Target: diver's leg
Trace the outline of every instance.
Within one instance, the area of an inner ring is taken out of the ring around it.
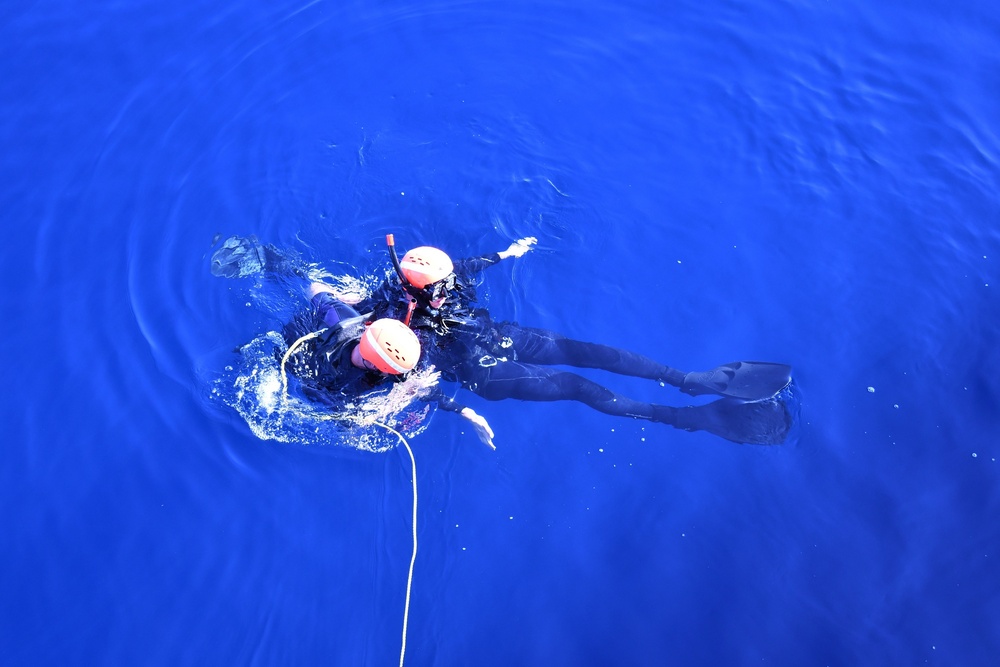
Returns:
[[[280,249],[270,243],[263,247],[266,259],[265,272],[277,276],[294,277],[308,279],[308,274],[306,265],[296,251],[289,249]]]
[[[494,367],[477,369],[463,379],[465,386],[488,400],[516,399],[530,401],[549,401],[570,400],[580,402],[605,414],[648,420],[666,424],[682,430],[693,431],[702,430],[737,443],[760,444],[782,444],[792,426],[792,418],[784,401],[776,397],[759,401],[746,401],[730,398],[723,398],[702,406],[678,408],[641,402],[625,397],[576,374],[540,366],[507,361],[498,363]]]
[[[554,332],[543,329],[524,327],[511,323],[503,323],[498,326],[498,333],[509,340],[518,360],[526,363],[552,365],[567,365],[576,367],[600,369],[624,375],[663,381],[675,386],[680,386],[684,378],[684,373],[639,354],[613,347],[571,339]]]
[[[784,364],[765,362],[743,361],[724,364],[709,371],[685,373],[633,352],[604,345],[573,340],[551,331],[524,327],[511,323],[503,323],[496,327],[503,340],[515,353],[515,359],[529,363],[571,366],[606,370],[620,374],[657,380],[671,385],[690,395],[715,394],[745,400],[759,400],[773,396],[787,386],[791,380],[791,367]]]
[[[475,380],[465,378],[464,385],[487,400],[515,399],[529,401],[555,401],[566,400],[577,401],[606,414],[650,420],[655,419],[657,406],[624,397],[588,379],[573,373],[519,362],[507,361],[485,369],[477,369]]]
[[[329,292],[319,292],[311,299],[311,304],[315,312],[316,319],[323,322],[327,327],[332,327],[342,321],[353,318],[358,317],[359,313],[351,306],[342,302]]]

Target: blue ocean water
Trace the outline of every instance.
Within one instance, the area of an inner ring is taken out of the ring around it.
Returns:
[[[1,254],[5,392],[2,404],[0,661],[12,665],[393,664],[398,661],[411,541],[410,461],[401,448],[374,454],[343,445],[263,440],[225,399],[236,348],[281,325],[297,307],[296,294],[250,278],[223,281],[208,271],[219,237],[255,235],[336,273],[368,277],[386,271],[385,233],[403,247],[435,244],[457,257],[499,250],[523,235],[539,238],[538,249],[489,271],[482,293],[496,316],[638,351],[683,369],[701,369],[740,358],[792,363],[802,403],[795,436],[779,448],[739,446],[709,435],[608,417],[574,404],[491,403],[461,394],[496,430],[497,452],[489,451],[455,416],[439,412],[412,444],[417,464],[419,546],[410,605],[406,665],[992,664],[999,652],[1000,409],[998,144],[1000,11],[988,3],[466,2],[73,3],[9,2],[0,12],[0,199],[7,223]],[[693,401],[667,387],[595,373],[587,374],[630,396],[682,406]]]

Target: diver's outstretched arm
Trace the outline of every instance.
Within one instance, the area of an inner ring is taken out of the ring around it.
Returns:
[[[455,262],[454,270],[457,275],[467,277],[481,272],[487,268],[495,265],[505,259],[512,257],[521,257],[537,243],[536,237],[525,237],[514,242],[505,250],[481,256],[462,259]]]

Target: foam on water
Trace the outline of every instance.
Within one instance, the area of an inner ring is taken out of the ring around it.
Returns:
[[[376,452],[389,450],[399,442],[385,427],[398,431],[407,437],[413,437],[425,430],[432,412],[430,404],[421,401],[437,383],[439,374],[430,369],[413,373],[403,382],[392,384],[391,388],[374,390],[335,410],[314,403],[296,393],[297,383],[292,375],[286,378],[280,361],[288,348],[279,332],[269,331],[255,338],[239,350],[239,358],[235,364],[227,366],[223,374],[214,380],[211,395],[239,413],[254,434],[260,439],[305,445],[335,445]]]

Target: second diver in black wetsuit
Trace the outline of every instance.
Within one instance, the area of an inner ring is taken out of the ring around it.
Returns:
[[[613,347],[570,339],[551,331],[521,326],[514,322],[494,322],[487,310],[476,307],[476,276],[485,269],[509,257],[522,257],[537,241],[532,237],[521,239],[499,253],[453,262],[443,251],[430,247],[413,248],[397,261],[390,236],[390,248],[400,281],[389,280],[358,307],[373,310],[376,317],[402,319],[421,335],[424,360],[442,371],[442,376],[488,400],[515,399],[533,401],[577,400],[606,414],[660,422],[688,431],[705,430],[735,442],[758,444],[781,444],[787,435],[791,419],[783,403],[773,397],[790,382],[790,366],[758,362],[734,362],[703,373],[684,373],[638,354]],[[668,383],[691,395],[718,394],[725,398],[703,406],[678,408],[632,400],[573,372],[551,367],[560,365],[596,369]],[[492,432],[479,429],[479,436],[491,445]]]
[[[284,328],[282,333],[288,348],[286,356],[289,371],[299,379],[302,391],[311,400],[338,411],[353,403],[358,397],[389,382],[407,382],[421,357],[421,345],[415,332],[397,319],[376,317],[371,312],[362,315],[353,307],[340,300],[330,286],[319,282],[311,282],[306,289],[311,306],[296,315]],[[492,431],[486,421],[471,408],[446,395],[436,383],[436,375],[431,382],[426,378],[415,381],[406,393],[423,402],[434,403],[443,410],[457,413],[471,422],[477,432],[491,445]]]
[[[384,384],[391,379],[403,377],[417,365],[421,351],[419,340],[413,331],[397,320],[388,318],[370,321],[350,306],[336,299],[324,285],[316,283],[309,286],[310,308],[299,313],[284,327],[282,334],[288,347],[282,364],[301,381],[303,391],[311,399],[335,408],[350,402],[362,394]]]

